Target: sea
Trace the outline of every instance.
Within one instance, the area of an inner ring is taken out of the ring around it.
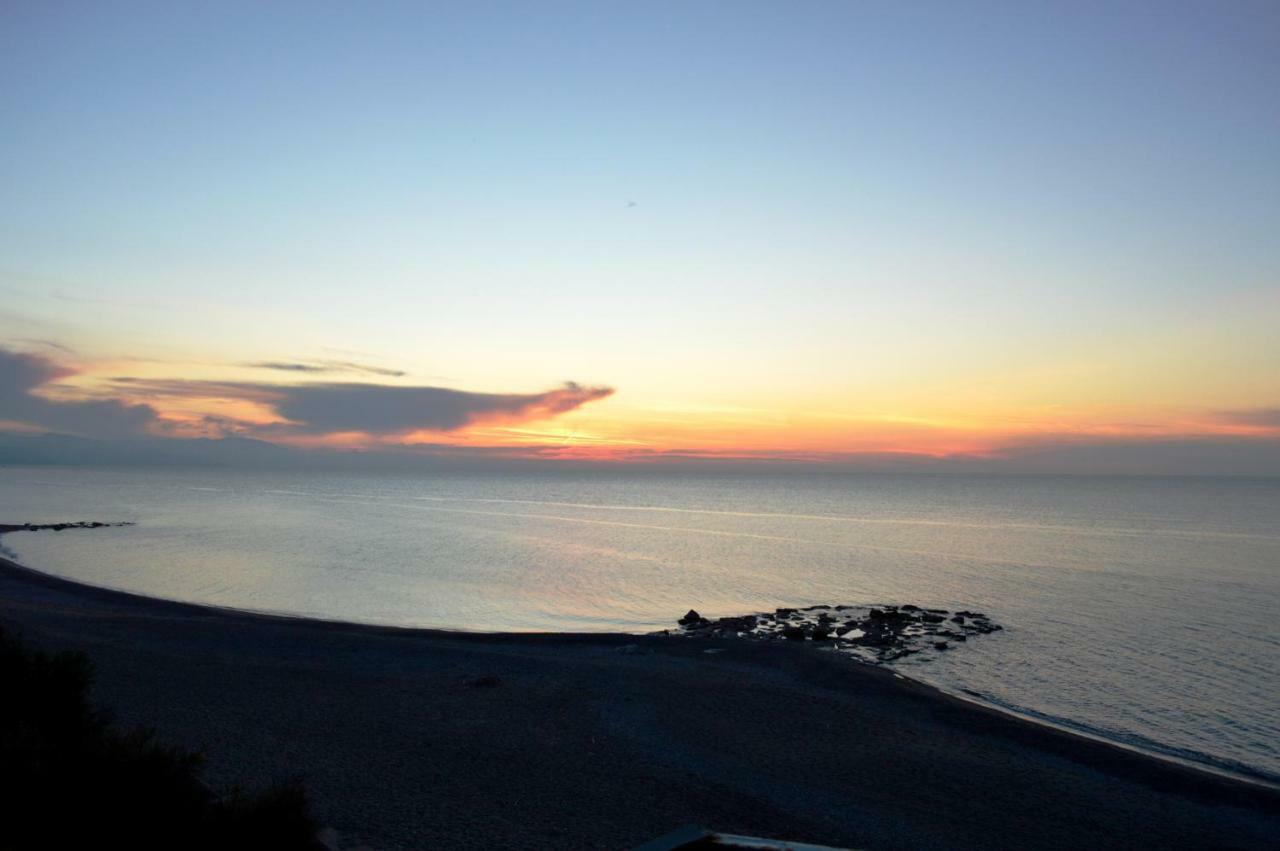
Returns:
[[[131,520],[133,527],[6,534],[2,554],[38,570],[92,584],[170,599],[365,623],[491,631],[653,631],[671,627],[690,607],[710,618],[790,607],[900,604],[981,611],[1005,628],[940,653],[890,663],[899,673],[1006,710],[1160,755],[1270,782],[1280,781],[1280,479],[836,474],[669,473],[643,469],[584,472],[371,475],[223,470],[0,467],[0,523]]]

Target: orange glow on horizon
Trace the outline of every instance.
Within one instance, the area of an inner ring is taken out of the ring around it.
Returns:
[[[906,455],[941,459],[954,456],[991,457],[1010,444],[1049,438],[1100,438],[1129,439],[1215,435],[1263,436],[1276,434],[1276,429],[1227,423],[1194,417],[1174,419],[1158,424],[1130,424],[1103,419],[1091,420],[1082,414],[1069,418],[1058,415],[1036,421],[1027,416],[962,423],[941,419],[932,423],[920,417],[830,418],[796,414],[776,422],[743,421],[721,414],[695,414],[684,417],[606,416],[585,412],[509,425],[481,424],[451,432],[422,430],[401,434],[378,435],[356,432],[272,437],[275,442],[305,448],[364,450],[401,448],[502,449],[515,456],[563,458],[617,462],[682,457],[733,459],[777,459],[823,462],[861,455]]]
[[[883,404],[875,413],[826,405],[796,403],[771,409],[760,405],[654,403],[644,406],[611,396],[590,401],[559,415],[537,406],[524,415],[481,414],[470,425],[454,430],[421,429],[390,433],[355,431],[316,432],[281,415],[273,405],[286,385],[251,382],[234,369],[197,369],[198,378],[174,378],[157,363],[134,364],[133,378],[118,377],[128,364],[104,361],[37,389],[40,396],[52,400],[117,400],[128,404],[149,405],[158,413],[150,433],[168,437],[249,437],[304,449],[365,451],[405,448],[427,451],[482,451],[506,456],[637,462],[670,458],[770,459],[827,462],[862,456],[997,457],[1006,447],[1045,440],[1174,438],[1192,436],[1275,437],[1280,428],[1264,423],[1232,421],[1212,412],[1111,406],[1001,406],[977,400],[960,411],[939,401],[931,411],[920,404],[897,409]]]

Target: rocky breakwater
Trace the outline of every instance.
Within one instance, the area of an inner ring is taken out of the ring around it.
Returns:
[[[0,524],[0,534],[21,531],[61,531],[71,529],[91,529],[113,527],[131,526],[136,524],[129,522],[85,522],[69,522],[42,524],[25,523],[21,524]]]
[[[804,608],[779,608],[772,612],[714,619],[704,618],[694,609],[678,620],[681,628],[677,634],[693,637],[729,637],[760,640],[806,641],[850,653],[866,661],[882,663],[918,654],[939,654],[976,636],[987,635],[1004,629],[983,613],[965,610],[955,611],[903,604],[875,606],[819,605]]]

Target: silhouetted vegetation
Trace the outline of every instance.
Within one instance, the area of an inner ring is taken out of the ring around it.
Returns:
[[[122,846],[130,848],[316,848],[314,824],[301,785],[294,783],[254,795],[237,790],[217,795],[199,780],[200,754],[160,744],[148,730],[120,731],[88,701],[92,667],[85,654],[75,652],[49,653],[32,648],[0,627],[0,799],[5,816],[0,828],[0,849]]]

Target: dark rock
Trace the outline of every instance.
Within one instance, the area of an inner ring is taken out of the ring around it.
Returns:
[[[914,621],[914,616],[904,612],[893,609],[879,610],[881,609],[872,609],[867,615],[873,620],[899,623]]]
[[[757,619],[755,616],[747,615],[748,616],[723,618],[717,622],[717,627],[734,632],[750,632],[756,628],[757,624]]]
[[[753,614],[708,620],[692,608],[680,621],[681,629],[662,632],[697,638],[804,641],[808,639],[828,647],[835,643],[842,651],[862,647],[861,658],[874,664],[882,664],[927,650],[931,646],[939,651],[955,649],[954,644],[967,642],[968,637],[990,633],[1003,629],[980,613],[962,610],[949,617],[946,609],[925,609],[912,604],[886,605],[874,607],[839,605],[816,605],[803,608],[779,607],[772,613]],[[619,652],[638,652],[629,646]]]

